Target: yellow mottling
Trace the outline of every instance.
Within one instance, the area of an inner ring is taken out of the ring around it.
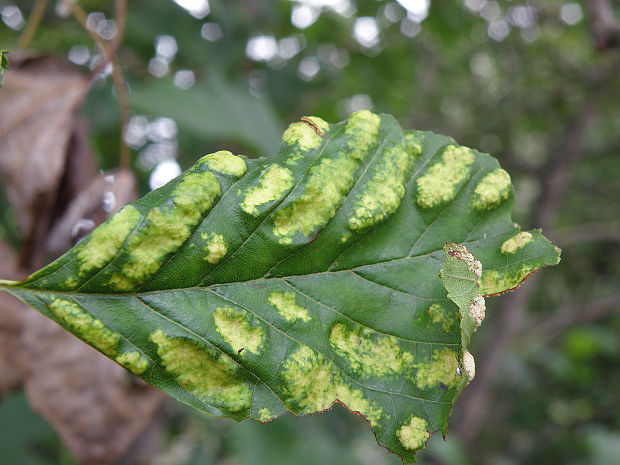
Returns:
[[[137,225],[142,215],[138,209],[131,205],[127,205],[108,220],[97,228],[85,239],[76,247],[77,257],[80,263],[80,274],[84,274],[104,266],[117,255],[130,233]]]
[[[227,248],[225,240],[223,235],[214,234],[210,235],[207,233],[202,233],[201,235],[203,239],[208,240],[205,250],[208,254],[203,259],[210,263],[214,264],[218,263],[227,253]]]
[[[521,282],[531,273],[537,270],[537,266],[533,264],[523,263],[521,265],[508,268],[501,271],[492,269],[490,270],[485,270],[482,274],[480,293],[483,295],[488,295],[503,292],[518,287]]]
[[[268,408],[261,408],[258,412],[258,420],[264,423],[269,421],[274,418],[272,414]]]
[[[291,124],[284,133],[282,138],[283,142],[289,145],[297,144],[302,151],[319,148],[323,142],[323,138],[318,134],[315,131],[310,125],[304,122],[297,122]]]
[[[216,328],[218,332],[230,345],[233,349],[238,352],[243,349],[253,353],[258,354],[265,338],[264,332],[260,326],[252,326],[248,312],[244,310],[227,307],[221,307],[216,309],[213,316]],[[247,352],[243,351],[239,353],[243,356]]]
[[[149,365],[149,360],[139,352],[135,351],[125,352],[116,357],[116,361],[122,366],[130,371],[134,374],[138,376],[145,372]]]
[[[99,320],[95,318],[75,303],[67,299],[54,298],[49,305],[49,309],[58,320],[61,325],[66,328],[79,337],[105,354],[112,357],[116,354],[120,338],[119,334],[109,329]]]
[[[519,233],[507,240],[501,245],[500,250],[501,254],[514,254],[517,250],[522,248],[532,241],[533,237],[531,233],[527,232],[519,232]]]
[[[430,434],[427,430],[427,422],[423,419],[418,417],[412,416],[409,421],[398,429],[396,433],[403,447],[409,450],[416,450],[421,449],[429,438]]]
[[[293,322],[299,319],[307,323],[311,318],[308,313],[307,309],[296,304],[294,292],[284,292],[274,291],[270,293],[268,300],[277,309],[279,314],[283,316],[288,321]]]
[[[185,389],[203,401],[213,406],[235,412],[241,411],[250,408],[252,399],[252,390],[250,385],[242,380],[238,372],[238,367],[230,358],[196,342],[185,338],[171,338],[165,335],[161,330],[158,330],[149,337],[158,347],[157,352],[167,372]]]
[[[442,161],[436,163],[429,168],[426,174],[417,179],[417,204],[423,208],[433,208],[445,204],[454,199],[458,186],[470,176],[470,165],[475,161],[475,156],[472,150],[466,147],[451,145],[444,148],[442,155]]]
[[[198,162],[199,165],[205,164],[210,170],[226,175],[240,177],[244,175],[247,170],[247,166],[245,162],[241,157],[233,155],[230,151],[219,151],[217,152],[203,156]]]
[[[148,213],[143,225],[131,237],[128,242],[128,252],[129,256],[119,272],[114,273],[109,280],[108,285],[117,291],[128,291],[136,287],[157,272],[161,266],[166,255],[175,251],[188,239],[206,211],[210,209],[220,192],[220,185],[214,174],[210,172],[191,172],[184,175],[171,193],[171,199],[159,207],[155,208]]]
[[[328,409],[337,400],[341,401],[351,411],[359,412],[375,426],[383,416],[382,409],[368,399],[361,390],[353,388],[344,380],[341,371],[330,361],[322,355],[305,346],[300,346],[282,365],[281,377],[285,385],[285,403],[298,415],[312,413]]]
[[[378,377],[398,374],[411,367],[413,360],[413,355],[400,347],[395,337],[381,335],[369,329],[361,328],[350,330],[343,324],[338,323],[333,326],[330,335],[330,344],[337,354],[347,360],[352,370],[365,377]]]
[[[432,322],[436,324],[441,325],[442,329],[446,332],[450,332],[454,326],[456,322],[456,314],[452,314],[447,311],[444,307],[439,304],[432,304],[428,309]]]
[[[258,216],[260,212],[257,207],[281,198],[293,185],[294,179],[291,171],[278,165],[270,165],[262,174],[259,181],[259,185],[249,188],[246,192],[241,207],[245,212],[254,216]]]
[[[376,166],[376,172],[356,199],[353,215],[349,219],[349,227],[353,230],[359,230],[368,228],[383,220],[394,213],[399,207],[405,192],[405,182],[415,158],[420,152],[409,150],[405,144],[396,144],[384,150]]]
[[[422,389],[431,388],[440,383],[448,387],[456,386],[456,373],[458,366],[458,362],[455,351],[445,348],[433,352],[431,360],[423,363],[419,363],[414,365],[416,369],[415,376],[416,385]]]
[[[483,177],[476,187],[473,194],[471,203],[474,209],[479,210],[488,210],[496,208],[509,197],[511,190],[511,180],[509,175],[504,169],[495,169]]]

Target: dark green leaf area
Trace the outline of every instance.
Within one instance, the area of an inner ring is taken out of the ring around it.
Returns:
[[[419,131],[404,132],[391,116],[362,111],[335,125],[311,116],[289,126],[276,156],[252,160],[224,151],[206,155],[180,177],[123,209],[61,258],[25,280],[10,287],[10,291],[152,385],[201,410],[239,420],[249,417],[266,422],[288,411],[298,416],[328,409],[337,401],[368,419],[380,443],[410,463],[434,430],[446,431],[450,409],[465,382],[459,369],[472,328],[463,332],[462,323],[472,301],[451,301],[439,277],[446,242],[462,243],[483,262],[482,289],[477,275],[474,288],[487,295],[515,288],[529,273],[558,261],[560,252],[537,231],[523,232],[509,219],[515,195],[508,174],[489,156],[458,145],[449,138]]]

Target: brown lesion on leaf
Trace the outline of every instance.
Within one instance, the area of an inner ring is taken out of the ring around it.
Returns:
[[[314,130],[316,134],[322,137],[326,137],[319,127],[311,118],[306,116],[302,116],[300,119],[305,123],[311,126],[313,130]]]

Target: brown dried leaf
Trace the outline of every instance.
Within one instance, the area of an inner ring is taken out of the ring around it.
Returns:
[[[68,249],[73,243],[87,234],[97,225],[106,220],[114,213],[124,205],[133,201],[137,198],[135,176],[128,170],[119,170],[121,171],[108,173],[96,177],[70,202],[64,213],[56,222],[48,235],[46,242],[46,250],[52,255],[56,256]]]
[[[127,372],[115,363],[94,350],[50,320],[34,312],[29,312],[25,320],[22,342],[30,363],[24,386],[31,406],[50,422],[79,461],[86,464],[114,462],[126,454],[132,444],[149,424],[164,399],[164,394],[147,385]]]
[[[20,387],[22,383],[24,368],[24,362],[20,356],[20,340],[23,315],[27,312],[35,312],[20,301],[7,293],[1,293],[0,298],[0,399],[9,392]],[[4,278],[19,279],[26,276],[18,271],[16,254],[7,244],[0,242],[0,275]]]
[[[20,262],[26,265],[33,265],[32,252],[47,233],[59,183],[65,171],[67,153],[75,125],[75,111],[82,102],[88,87],[87,78],[65,63],[48,56],[17,56],[11,55],[12,70],[6,76],[5,85],[0,95],[0,173],[9,199],[13,206],[24,237],[25,250],[32,254]]]

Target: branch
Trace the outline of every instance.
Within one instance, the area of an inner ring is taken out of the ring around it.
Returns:
[[[17,43],[17,49],[25,49],[33,38],[44,15],[47,2],[47,0],[36,0],[26,26],[20,36]]]
[[[87,14],[80,6],[70,0],[62,0],[67,7],[69,7],[73,15],[88,33],[97,45],[104,59],[92,71],[91,76],[95,76],[105,68],[108,64],[112,64],[112,79],[119,104],[120,145],[119,150],[119,169],[128,169],[130,155],[129,148],[124,141],[123,136],[124,130],[128,121],[129,113],[129,108],[127,91],[124,78],[118,62],[114,56],[121,42],[126,22],[126,0],[116,0],[115,4],[116,14],[117,33],[109,47],[99,35],[87,28]]]

